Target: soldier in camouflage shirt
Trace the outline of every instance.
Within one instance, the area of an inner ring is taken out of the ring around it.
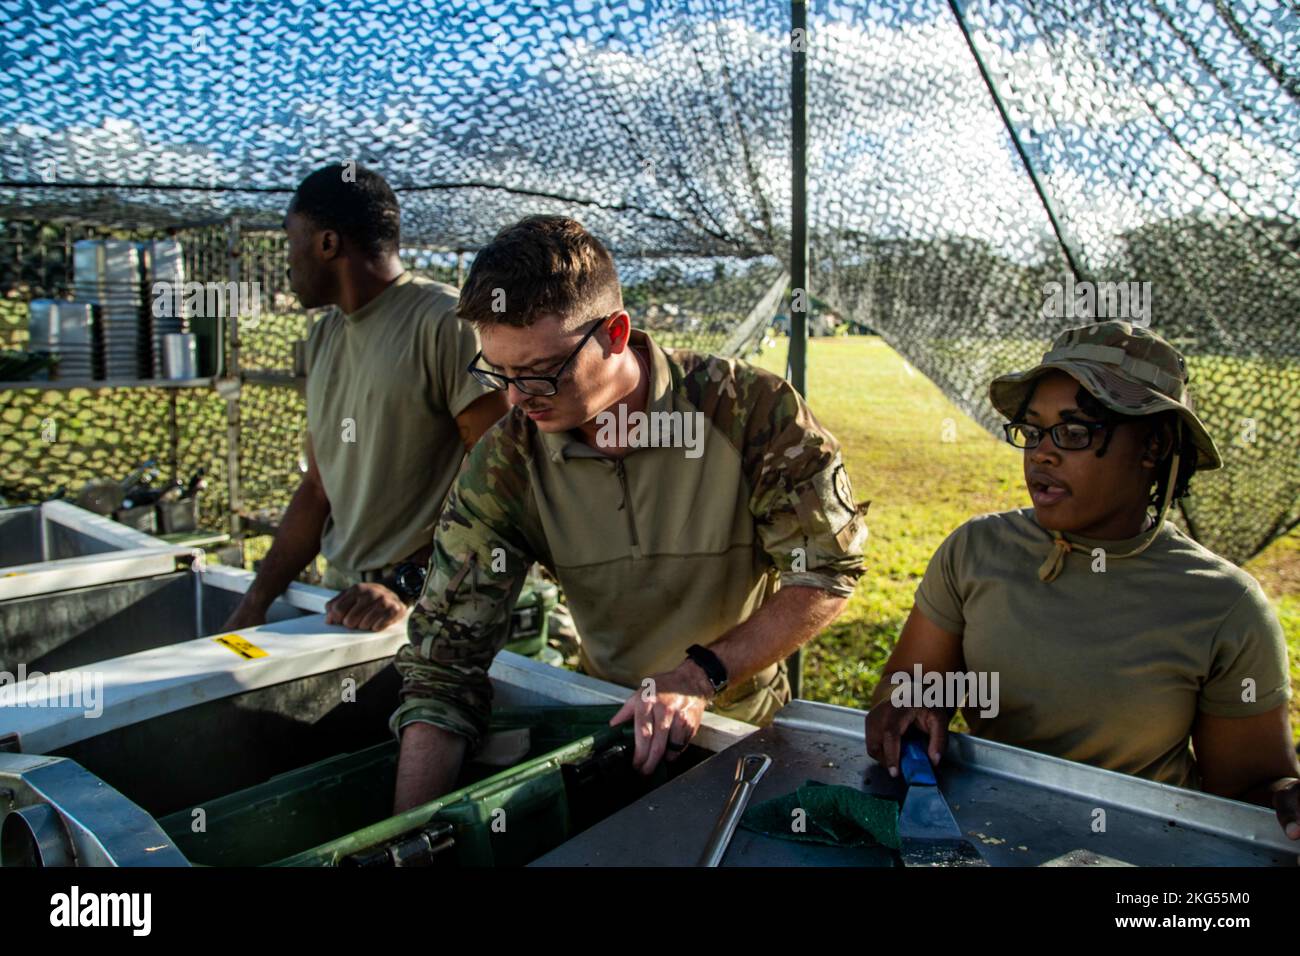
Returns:
[[[399,812],[452,788],[464,754],[476,746],[488,724],[492,692],[487,669],[508,638],[510,614],[531,563],[540,562],[559,579],[582,639],[583,671],[636,690],[612,722],[635,721],[635,765],[646,773],[687,746],[705,709],[762,725],[790,698],[784,659],[838,615],[861,573],[866,527],[854,503],[838,445],[787,381],[742,362],[659,347],[646,333],[632,330],[608,251],[571,218],[534,216],[501,232],[476,258],[461,298],[460,315],[478,324],[484,350],[473,366],[483,383],[508,390],[513,408],[469,454],[440,520],[424,593],[408,621],[410,641],[396,656],[404,684],[392,727],[402,740],[396,806]]]

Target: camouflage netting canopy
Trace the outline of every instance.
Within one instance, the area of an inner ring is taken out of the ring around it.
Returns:
[[[1223,471],[1198,477],[1182,517],[1197,539],[1239,562],[1300,521],[1300,73],[1300,16],[1294,0],[919,0],[891,3],[810,1],[807,36],[790,37],[790,5],[780,0],[595,0],[257,3],[103,0],[91,3],[0,2],[0,218],[163,227],[231,217],[274,226],[297,180],[323,162],[357,160],[381,170],[399,190],[406,242],[435,250],[474,250],[505,223],[531,211],[574,214],[611,245],[629,277],[669,299],[717,280],[733,302],[726,323],[738,324],[789,267],[791,42],[807,45],[811,293],[852,322],[875,330],[987,428],[998,425],[986,389],[995,374],[1036,361],[1054,332],[1092,316],[1045,308],[1050,282],[1151,283],[1125,307],[1190,353],[1194,396],[1228,463]],[[728,330],[715,327],[705,345],[721,346]]]

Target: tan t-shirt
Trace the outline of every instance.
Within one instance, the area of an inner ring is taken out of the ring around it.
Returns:
[[[1277,617],[1254,578],[1165,523],[1157,539],[1139,556],[1100,562],[1092,549],[1101,547],[1109,557],[1133,550],[1144,538],[1106,542],[1066,534],[1075,547],[1056,581],[1044,583],[1036,572],[1050,551],[1050,535],[1035,522],[1032,508],[976,517],[953,532],[934,554],[916,594],[916,605],[931,622],[962,637],[966,669],[999,674],[999,713],[981,718],[975,706],[962,710],[974,734],[1011,745],[1183,787],[1200,785],[1189,740],[1197,711],[1216,716],[1247,716],[1267,712],[1286,702],[1290,692],[1285,643]],[[1246,680],[1253,681],[1254,700],[1244,699]]]
[[[431,542],[443,501],[465,455],[454,417],[488,391],[464,370],[480,347],[474,327],[453,314],[459,297],[456,288],[404,274],[372,301],[348,316],[334,309],[313,327],[307,345],[308,379],[306,389],[308,431],[332,511],[322,533],[321,552],[328,562],[346,573],[375,570],[398,561]]]

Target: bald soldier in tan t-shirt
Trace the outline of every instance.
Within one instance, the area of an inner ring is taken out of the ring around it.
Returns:
[[[334,304],[336,308],[313,328],[307,347],[308,469],[283,518],[274,543],[251,588],[225,627],[244,627],[264,623],[266,609],[320,551],[329,564],[324,583],[343,592],[328,604],[327,623],[377,631],[395,623],[418,596],[441,503],[467,451],[506,410],[505,399],[476,382],[465,369],[479,348],[475,329],[455,316],[458,292],[450,286],[411,277],[398,260],[399,214],[396,198],[382,177],[366,168],[335,165],[312,172],[296,190],[284,225],[289,239],[290,283],[305,309]]]

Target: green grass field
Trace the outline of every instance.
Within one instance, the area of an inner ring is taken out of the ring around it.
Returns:
[[[934,550],[950,532],[972,515],[1029,506],[1021,471],[1021,454],[988,434],[878,337],[852,337],[811,339],[807,373],[809,401],[816,416],[840,440],[857,499],[870,500],[867,568],[844,614],[810,646],[805,656],[804,697],[852,707],[866,703],[912,604],[914,591]],[[1293,692],[1291,707],[1293,733],[1300,729],[1300,649],[1300,532],[1291,532],[1245,566],[1261,582],[1278,611],[1289,648]],[[787,340],[781,339],[755,362],[779,374],[784,373]],[[942,442],[945,419],[955,431],[955,441]]]

